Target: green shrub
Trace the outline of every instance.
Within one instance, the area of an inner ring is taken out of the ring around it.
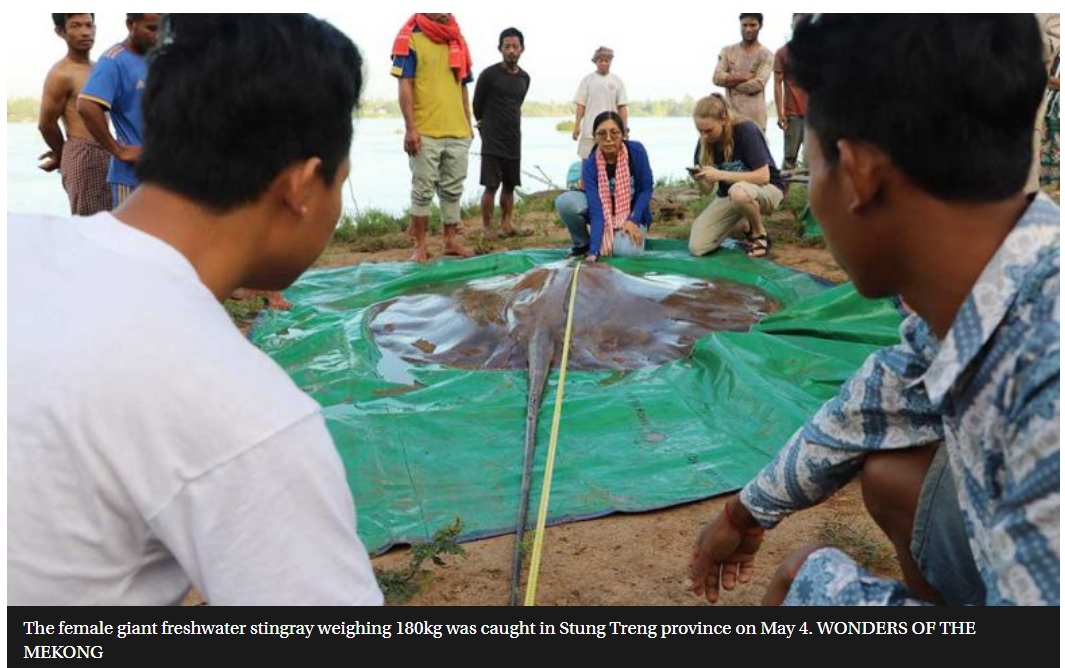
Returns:
[[[432,572],[423,567],[426,561],[430,561],[437,566],[445,566],[445,561],[441,555],[454,555],[465,557],[465,551],[455,538],[462,532],[463,522],[459,516],[452,524],[437,531],[430,541],[412,543],[410,550],[410,560],[406,567],[394,570],[374,569],[375,576],[386,600],[395,603],[405,602],[418,593],[432,581]]]
[[[368,209],[356,216],[348,212],[344,212],[334,233],[334,241],[345,242],[353,242],[370,237],[378,237],[403,231],[407,223],[386,212],[375,209]]]
[[[799,183],[792,183],[789,187],[780,208],[783,210],[791,212],[797,219],[808,202],[807,191],[807,185]]]

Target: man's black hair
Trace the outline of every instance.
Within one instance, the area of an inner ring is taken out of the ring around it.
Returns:
[[[514,27],[505,28],[500,34],[498,48],[501,51],[505,38],[510,37],[517,37],[523,50],[524,48],[524,37],[521,31]]]
[[[147,55],[149,67],[143,102],[144,137],[143,151],[134,171],[142,182],[155,184],[221,211],[256,201],[283,169],[297,161],[319,156],[325,183],[332,184],[341,163],[349,154],[353,132],[352,117],[362,86],[362,57],[350,39],[330,24],[307,14],[165,14],[157,45]]]
[[[838,160],[837,141],[844,138],[867,142],[881,148],[907,177],[925,191],[941,199],[976,202],[1002,200],[1022,190],[1031,165],[1034,121],[1047,81],[1038,26],[1033,14],[844,14],[812,14],[800,21],[788,46],[797,84],[809,94],[806,122],[817,134],[826,159],[831,166]]]
[[[744,18],[751,17],[755,18],[757,20],[760,27],[763,25],[763,14],[759,13],[741,13],[739,16],[739,20],[742,22]]]
[[[51,15],[56,28],[63,30],[66,28],[66,21],[72,16],[78,15],[78,13],[52,13]],[[88,13],[94,22],[95,18],[94,13]]]

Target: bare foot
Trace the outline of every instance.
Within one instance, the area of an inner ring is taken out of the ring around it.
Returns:
[[[444,255],[451,256],[455,256],[464,258],[468,258],[476,255],[473,251],[462,246],[455,240],[444,245]]]
[[[267,300],[267,307],[278,310],[290,310],[292,306],[291,302],[284,298],[280,292],[275,291],[271,291],[264,294]]]
[[[421,247],[423,248],[415,247],[414,253],[411,255],[410,261],[421,263],[427,262],[431,257],[427,249],[428,248]]]
[[[230,298],[236,300],[242,300],[261,297],[266,300],[266,307],[279,310],[291,310],[292,304],[278,291],[273,291],[242,288],[238,288],[231,294]]]

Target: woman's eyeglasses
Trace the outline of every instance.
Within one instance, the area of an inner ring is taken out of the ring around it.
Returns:
[[[614,139],[620,138],[622,136],[622,132],[619,130],[613,129],[615,130],[605,130],[597,131],[594,136],[598,140],[604,140],[609,138]]]

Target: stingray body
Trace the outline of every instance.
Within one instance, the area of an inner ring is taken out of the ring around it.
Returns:
[[[563,261],[539,266],[523,274],[475,280],[461,285],[443,286],[437,292],[406,295],[377,305],[370,316],[370,328],[377,346],[411,364],[440,364],[464,369],[541,371],[538,366],[560,360],[573,266]],[[713,331],[745,331],[777,306],[764,292],[752,287],[725,281],[709,281],[677,276],[627,274],[608,265],[600,263],[581,266],[568,364],[571,370],[621,370],[643,368],[686,357],[697,339]]]
[[[528,391],[524,460],[514,553],[511,604],[516,604],[521,564],[521,543],[527,520],[530,479],[540,407],[550,371],[562,358],[574,264],[559,262],[540,266],[520,275],[478,280],[456,286],[445,286],[437,292],[408,295],[377,305],[370,316],[370,328],[378,347],[412,364],[433,363],[468,369],[497,370],[528,370]],[[712,331],[746,330],[777,305],[758,289],[725,281],[711,282],[676,276],[629,275],[604,263],[583,265],[578,279],[567,368],[571,370],[626,370],[658,365],[688,356],[697,339]]]

